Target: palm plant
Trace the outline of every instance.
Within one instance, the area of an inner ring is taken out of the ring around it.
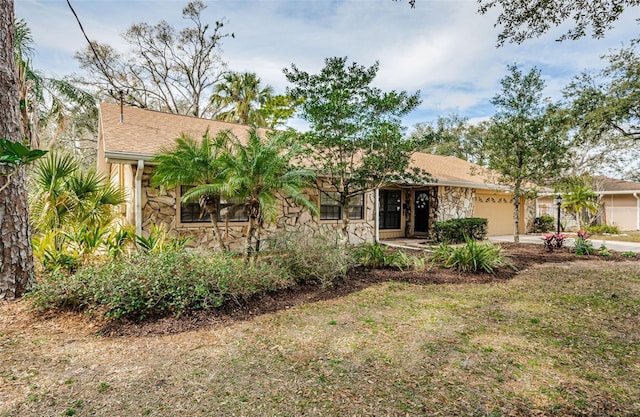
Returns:
[[[577,221],[579,230],[583,230],[585,214],[597,214],[599,207],[599,196],[595,193],[591,187],[583,182],[576,182],[569,185],[567,192],[563,195],[562,206],[568,213],[572,214],[576,221]]]
[[[117,216],[115,208],[126,200],[124,192],[110,183],[93,169],[83,172],[79,161],[70,155],[49,152],[46,158],[39,160],[34,167],[31,180],[31,191],[29,195],[30,220],[35,234],[33,241],[34,253],[45,267],[51,267],[75,265],[86,258],[92,256],[102,246]]]
[[[219,135],[215,138],[211,138],[207,130],[199,142],[189,136],[184,134],[175,140],[175,145],[171,148],[163,150],[153,158],[157,165],[152,180],[152,184],[158,186],[173,187],[192,184],[196,185],[181,196],[183,202],[198,201],[203,208],[208,212],[221,250],[226,251],[228,248],[218,226],[217,220],[220,207],[220,185],[222,169],[220,158],[226,147],[226,134]]]
[[[83,171],[78,160],[67,154],[62,154],[55,152],[50,152],[47,157],[40,160],[34,167],[32,181],[32,191],[29,198],[31,218],[35,232],[42,232],[64,228],[69,226],[83,225],[89,228],[101,228],[109,226],[115,217],[115,207],[125,202],[124,192],[110,183],[93,169]]]
[[[34,42],[29,28],[24,20],[15,21],[14,54],[18,71],[21,118],[24,134],[33,149],[40,148],[39,134],[46,130],[49,137],[48,147],[50,150],[70,124],[75,128],[72,135],[76,137],[81,130],[86,131],[92,135],[97,129],[97,108],[93,95],[74,85],[69,81],[50,78],[44,76],[33,68],[31,64],[31,58],[34,52]]]
[[[257,253],[260,248],[260,232],[265,222],[275,222],[278,212],[278,197],[285,197],[316,214],[318,209],[303,193],[304,188],[311,185],[310,181],[314,179],[314,174],[310,170],[293,166],[291,162],[294,157],[300,154],[301,149],[290,132],[281,132],[269,135],[263,140],[255,129],[251,129],[245,144],[228,132],[226,135],[230,144],[230,152],[226,152],[221,155],[224,181],[218,183],[222,194],[243,202],[249,222],[245,245],[245,256],[248,261],[253,252]]]
[[[263,114],[260,110],[263,105],[268,101],[273,94],[273,88],[267,85],[263,87],[260,80],[255,73],[238,73],[232,72],[226,74],[221,82],[217,85],[214,93],[211,99],[213,105],[219,110],[215,117],[218,120],[232,122],[260,127],[266,127],[266,122]]]

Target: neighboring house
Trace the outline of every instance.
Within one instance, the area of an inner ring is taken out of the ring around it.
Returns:
[[[622,231],[640,230],[640,183],[616,179],[603,176],[593,176],[594,190],[600,197],[601,207],[596,219],[598,223],[617,227]],[[557,214],[557,210],[552,200],[555,196],[543,196],[538,199],[537,204],[537,215],[549,215],[556,218]],[[577,227],[574,220],[569,216],[564,213],[561,216],[561,220],[568,228]]]
[[[184,133],[200,139],[207,129],[212,137],[221,131],[229,130],[241,139],[247,135],[249,127],[236,124],[128,107],[122,110],[118,104],[102,103],[100,109],[98,152],[98,168],[115,184],[127,191],[128,199],[121,211],[125,222],[136,226],[137,234],[148,233],[152,224],[164,226],[182,236],[192,236],[194,246],[212,246],[216,245],[209,218],[205,217],[197,203],[184,204],[179,197],[190,184],[186,184],[176,189],[151,188],[150,181],[153,171],[152,157],[161,150],[173,147],[175,138]],[[436,221],[470,217],[487,217],[489,235],[510,234],[514,233],[512,194],[493,184],[483,168],[457,158],[418,153],[412,156],[412,166],[421,168],[430,173],[432,182],[422,185],[406,183],[390,185],[352,199],[349,211],[350,221],[350,242],[357,243],[397,237],[428,237]],[[309,190],[309,197],[319,205],[319,215],[314,217],[294,204],[286,200],[281,201],[281,214],[276,225],[270,225],[270,230],[287,228],[340,229],[343,212],[330,197],[331,189],[324,187],[320,178],[318,189]],[[218,221],[230,240],[240,239],[246,231],[246,217],[242,207],[222,204],[224,208]],[[524,200],[521,209],[521,232],[525,231],[525,223],[533,221],[533,210],[525,210]]]

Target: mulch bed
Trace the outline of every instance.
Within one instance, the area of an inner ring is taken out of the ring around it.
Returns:
[[[326,287],[310,284],[301,285],[284,291],[254,297],[238,304],[230,304],[218,310],[194,313],[177,318],[167,317],[137,322],[126,320],[117,320],[108,322],[101,328],[100,333],[107,336],[148,336],[178,333],[214,326],[222,326],[261,315],[309,303],[342,297],[366,288],[376,283],[392,281],[420,284],[461,284],[474,283],[478,284],[508,280],[530,267],[537,264],[549,263],[566,264],[577,261],[594,261],[619,262],[631,261],[640,262],[640,257],[628,258],[619,253],[612,251],[610,256],[605,257],[596,255],[578,256],[565,248],[550,253],[544,250],[543,245],[502,243],[503,253],[509,256],[518,269],[503,268],[494,274],[483,274],[465,273],[435,267],[423,272],[412,271],[355,269],[344,279],[336,281],[332,286]]]

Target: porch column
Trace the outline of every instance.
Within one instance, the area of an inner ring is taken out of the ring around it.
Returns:
[[[135,187],[134,194],[135,226],[137,235],[142,235],[142,220],[143,216],[142,209],[142,179],[144,167],[144,160],[138,160],[136,172],[135,177]]]

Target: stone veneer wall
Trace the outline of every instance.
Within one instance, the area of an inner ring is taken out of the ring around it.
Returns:
[[[152,224],[163,227],[175,236],[192,238],[188,246],[207,248],[218,248],[218,243],[210,224],[194,225],[182,225],[178,223],[177,212],[178,203],[175,189],[163,189],[151,187],[150,180],[153,168],[145,167],[142,180],[143,234],[149,234]],[[287,199],[282,199],[280,203],[280,215],[275,224],[269,225],[262,232],[262,239],[273,233],[288,230],[305,230],[312,234],[329,231],[340,230],[343,222],[320,222],[317,217],[312,216],[308,210],[304,209]],[[375,206],[374,195],[371,191],[365,195],[365,221],[352,221],[349,225],[349,237],[350,243],[355,244],[374,241],[374,212]],[[246,223],[219,223],[220,229],[227,241],[231,242],[232,248],[242,249],[247,230]],[[310,190],[310,200],[319,203],[319,194],[317,190]]]
[[[439,203],[437,221],[444,221],[461,218],[466,218],[473,217],[474,208],[475,190],[470,188],[453,187],[445,186],[438,187],[438,199]]]

